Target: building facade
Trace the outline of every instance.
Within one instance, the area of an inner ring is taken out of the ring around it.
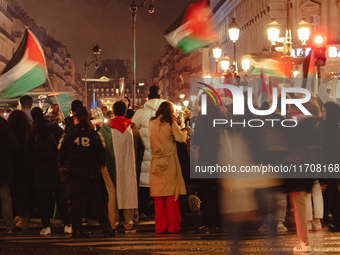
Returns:
[[[58,92],[72,94],[72,98],[79,99],[84,101],[84,92],[81,86],[81,79],[80,75],[76,73],[75,66],[67,49],[60,41],[58,41],[48,34],[45,28],[38,26],[33,19],[26,15],[23,9],[19,6],[17,2],[13,0],[0,0],[0,71],[3,69],[11,58],[21,42],[27,27],[33,32],[38,39],[44,51],[48,72],[48,78],[46,82],[30,92],[35,93],[47,94],[50,92]]]
[[[287,16],[289,11],[292,37],[292,56],[298,55],[301,49],[301,42],[298,38],[298,23],[303,20],[307,21],[311,26],[311,31],[310,38],[307,44],[310,48],[314,36],[319,34],[326,37],[326,66],[321,67],[321,78],[330,72],[340,73],[340,56],[339,52],[340,46],[340,0],[259,0],[255,1],[251,0],[211,0],[210,3],[218,29],[219,35],[219,40],[218,44],[222,45],[223,53],[233,59],[233,42],[229,39],[228,30],[232,18],[236,18],[236,22],[240,27],[240,33],[239,38],[236,43],[238,71],[242,69],[240,64],[243,56],[247,54],[260,53],[264,51],[269,51],[270,45],[267,34],[267,24],[274,20],[280,24],[280,37],[284,38],[287,27]],[[210,46],[210,71],[214,70],[214,61],[211,51],[216,44]]]
[[[209,48],[205,47],[198,50],[189,55],[181,53],[180,49],[167,45],[164,48],[164,55],[160,59],[158,63],[154,68],[152,78],[153,85],[157,85],[161,88],[163,98],[176,104],[186,100],[190,100],[190,78],[201,78],[209,72]]]
[[[87,85],[87,103],[88,109],[95,106],[101,107],[104,106],[111,110],[114,103],[120,100],[124,97],[132,98],[132,93],[131,64],[129,60],[111,59],[103,60],[95,73],[93,78],[86,79]],[[146,100],[148,87],[146,79],[138,79],[136,85],[136,100],[135,105],[140,106],[144,104]],[[85,87],[85,79],[82,79],[82,86]]]
[[[16,43],[15,37],[12,34],[13,18],[9,13],[7,10],[8,6],[8,4],[7,0],[0,0],[0,70],[4,70],[3,69],[11,58],[14,52],[14,50]]]

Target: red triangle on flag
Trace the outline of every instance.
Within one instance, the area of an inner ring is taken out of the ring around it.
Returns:
[[[28,30],[28,35],[27,40],[25,53],[28,52],[28,60],[30,60],[38,62],[41,67],[43,67],[47,74],[46,62],[45,59],[44,54],[35,36]]]

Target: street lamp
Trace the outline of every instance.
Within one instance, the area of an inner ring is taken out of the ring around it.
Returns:
[[[137,11],[145,5],[148,0],[144,0],[140,5],[137,5],[135,1],[132,1],[132,3],[130,6],[130,10],[132,14],[132,47],[133,63],[132,82],[132,105],[133,109],[135,108],[136,96],[136,23]],[[154,13],[154,11],[153,0],[149,0],[150,2],[149,9],[149,13]]]
[[[229,68],[230,62],[230,61],[229,57],[225,55],[222,59],[221,62],[221,67],[223,71],[224,74],[226,74]]]
[[[96,44],[93,49],[93,53],[95,57],[95,60],[94,60],[89,64],[86,63],[86,60],[84,64],[85,74],[85,105],[86,109],[88,105],[87,94],[88,94],[87,89],[87,68],[91,66],[93,63],[97,63],[95,65],[96,70],[99,66],[98,63],[98,59],[101,52],[101,50],[98,45],[99,44]]]
[[[245,72],[245,77],[247,77],[247,71],[249,70],[250,66],[250,60],[248,58],[244,58],[242,61],[242,68]]]
[[[229,26],[228,31],[230,40],[233,42],[233,53],[234,51],[233,58],[233,65],[235,66],[234,71],[235,73],[233,74],[236,74],[237,67],[236,54],[236,41],[238,40],[239,36],[240,29],[238,24],[236,22],[236,18],[232,18],[232,21]]]
[[[218,69],[218,62],[221,56],[222,52],[222,47],[218,45],[214,48],[213,49],[213,57],[215,58],[216,62],[216,66],[215,71],[217,75]]]
[[[211,77],[208,73],[204,78],[204,80],[206,84],[210,84],[211,82]]]
[[[279,23],[274,20],[275,21],[270,22],[267,27],[268,40],[271,42],[272,47],[271,51],[274,52],[276,52],[275,45],[276,47],[276,41],[277,41],[279,37],[280,29]]]
[[[186,110],[189,104],[189,100],[185,100],[184,102],[183,100],[183,103],[186,108]]]
[[[307,43],[306,43],[309,38],[310,34],[310,24],[307,22],[303,20],[298,24],[298,36],[299,40],[301,40],[303,49],[301,53],[301,56],[305,56],[306,46]]]

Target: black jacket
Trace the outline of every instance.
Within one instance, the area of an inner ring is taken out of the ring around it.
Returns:
[[[18,142],[10,128],[6,120],[0,116],[0,186],[5,182],[9,183],[12,178],[14,175],[14,164],[12,158],[17,152],[18,154],[19,146]]]
[[[81,122],[75,126],[75,130],[68,133],[65,136],[60,142],[59,147],[59,161],[62,166],[68,163],[70,170],[70,174],[80,175],[91,175],[91,170],[94,165],[99,166],[105,164],[105,149],[102,141],[97,132],[91,129],[88,123],[83,123]]]
[[[35,139],[38,133],[49,131],[53,134],[54,139],[56,142],[55,147],[56,151],[57,149],[58,142],[62,135],[64,131],[56,124],[51,124],[46,118],[42,117],[37,117],[33,122],[31,130],[27,134],[26,140],[28,149],[31,153],[32,157],[33,170],[34,176],[34,189],[45,189],[59,187],[61,184],[57,155],[50,157],[43,157],[36,152],[35,147]],[[49,146],[54,146],[53,144]]]

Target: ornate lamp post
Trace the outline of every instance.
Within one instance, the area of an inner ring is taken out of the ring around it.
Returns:
[[[250,60],[248,58],[244,58],[242,61],[242,69],[243,69],[245,73],[245,77],[247,77],[247,71],[249,70],[250,66]]]
[[[222,52],[222,47],[218,45],[214,48],[213,49],[213,57],[214,57],[216,61],[216,65],[215,72],[217,75],[218,71],[218,62],[221,56]]]
[[[271,43],[272,46],[271,51],[275,53],[276,51],[275,47],[276,45],[276,41],[277,41],[279,37],[280,29],[279,23],[274,20],[270,23],[268,24],[267,29],[268,39]]]
[[[132,1],[132,3],[130,6],[130,10],[132,14],[132,48],[133,62],[132,81],[132,106],[133,110],[135,108],[136,100],[136,23],[137,11],[145,5],[148,0],[144,0],[140,5],[137,5],[135,1]],[[149,9],[149,13],[153,13],[154,11],[153,0],[149,0],[150,2]]]
[[[240,33],[239,25],[235,22],[236,18],[232,18],[232,21],[229,26],[228,31],[230,40],[233,42],[233,65],[235,66],[234,69],[234,76],[236,77],[237,64],[236,55],[236,41],[237,41],[239,37],[239,31]]]
[[[229,68],[230,62],[230,61],[229,57],[225,55],[222,59],[221,62],[221,67],[223,71],[223,74],[226,74]]]
[[[301,39],[302,45],[302,51],[300,55],[304,57],[306,54],[306,42],[308,41],[310,34],[310,24],[307,22],[303,20],[298,24],[298,36],[300,41]]]
[[[98,59],[101,52],[101,50],[98,45],[99,44],[96,44],[93,49],[93,53],[95,57],[95,61],[94,59],[91,63],[87,64],[85,60],[84,66],[85,72],[85,106],[87,109],[88,103],[88,98],[87,100],[88,95],[87,86],[87,68],[91,66],[92,66],[93,63],[97,63],[95,65],[96,70],[99,66],[98,63]]]

